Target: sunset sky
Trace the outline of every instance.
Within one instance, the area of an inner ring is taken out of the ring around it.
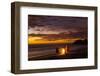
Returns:
[[[72,37],[76,36],[81,37],[86,37],[87,35],[87,28],[88,30],[87,26],[87,22],[88,18],[86,17],[75,17],[61,16],[50,16],[36,15],[28,15],[28,34],[59,34],[63,33],[67,35],[71,35]]]

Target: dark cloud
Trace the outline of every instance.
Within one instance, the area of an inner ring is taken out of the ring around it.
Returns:
[[[80,35],[84,33],[87,34],[87,24],[88,18],[86,17],[76,17],[62,16],[50,16],[36,15],[28,15],[28,23],[29,27],[33,28],[33,32],[36,32],[37,30],[42,32],[42,31],[45,32],[49,31],[50,33],[50,31],[54,32],[52,31],[62,33],[62,32],[66,32],[68,34],[69,33],[70,34],[74,34],[73,37],[75,34],[76,32],[78,36],[79,35],[82,36]],[[31,31],[32,33],[32,28]]]

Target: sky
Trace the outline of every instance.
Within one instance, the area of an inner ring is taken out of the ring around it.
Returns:
[[[86,22],[88,22],[88,18],[86,17],[77,17],[63,16],[52,16],[38,15],[28,15],[28,34],[59,34],[63,33],[69,35],[75,36],[76,35],[83,36],[87,36],[88,23]]]

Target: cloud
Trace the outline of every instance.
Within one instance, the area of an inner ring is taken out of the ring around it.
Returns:
[[[47,26],[36,26],[34,27],[30,27],[28,31],[30,35],[31,34],[58,34],[62,33],[67,34],[76,33],[80,32],[76,29],[72,29],[60,28],[53,27]]]
[[[87,34],[87,29],[88,31],[87,26],[88,26],[87,24],[88,18],[86,17],[70,17],[64,16],[66,17],[62,16],[49,16],[35,15],[29,15],[28,18],[28,27],[29,25],[28,33],[31,34],[65,34],[70,37],[81,37],[85,36],[86,38]]]

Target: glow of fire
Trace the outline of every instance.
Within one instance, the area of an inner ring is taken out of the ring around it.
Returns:
[[[63,55],[67,54],[67,48],[60,48],[59,51],[59,55]]]

